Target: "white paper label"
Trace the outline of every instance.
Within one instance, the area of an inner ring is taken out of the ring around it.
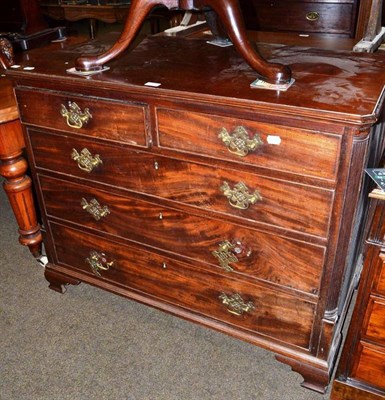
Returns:
[[[278,136],[273,135],[269,135],[268,134],[267,139],[268,144],[275,145],[280,145],[281,143],[281,138]]]
[[[143,85],[153,87],[157,87],[161,86],[161,83],[153,82],[147,82]]]

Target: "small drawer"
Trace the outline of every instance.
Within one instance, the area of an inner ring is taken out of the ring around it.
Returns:
[[[368,315],[367,316],[367,323],[364,335],[367,338],[385,346],[385,300],[371,295],[368,305],[367,310]]]
[[[61,93],[57,94],[52,92],[34,91],[22,89],[17,89],[16,94],[18,101],[21,121],[26,124],[75,133],[87,136],[100,138],[147,148],[148,143],[146,125],[146,105],[135,105],[130,103],[73,95],[69,93]]]
[[[115,195],[110,192],[94,189],[90,187],[46,176],[38,176],[43,195],[45,209],[49,217],[54,217],[118,236],[175,254],[209,264],[219,273],[242,276],[266,281],[312,294],[317,294],[324,261],[325,248],[241,227],[220,221],[189,214],[147,202]]]
[[[268,31],[281,31],[305,33],[313,33],[332,34],[354,37],[354,23],[357,9],[353,0],[337,1],[320,1],[266,0],[251,0],[252,5],[247,5],[247,9],[253,8],[252,13],[252,17],[246,15],[247,24],[249,29]],[[250,0],[243,0],[243,2],[249,2]]]
[[[213,157],[223,160],[259,166],[266,168],[331,180],[335,180],[338,167],[340,147],[340,137],[335,135],[321,134],[316,132],[291,128],[245,120],[177,110],[165,109],[157,109],[159,143],[161,147],[179,150],[185,152]]]
[[[217,169],[212,167],[159,156],[126,148],[98,144],[64,136],[60,136],[29,130],[36,166],[41,168],[80,177],[88,180],[121,187],[132,191],[166,199],[176,202],[230,216],[259,225],[270,225],[326,238],[328,233],[334,192],[333,191],[281,180],[276,180],[228,169]],[[90,171],[84,171],[89,167]]]
[[[177,262],[159,255],[128,246],[121,245],[97,236],[51,223],[58,264],[79,270],[86,275],[97,275],[102,286],[107,282],[119,286],[119,294],[125,288],[163,302],[198,313],[197,320],[205,317],[212,321],[219,321],[253,333],[262,334],[307,349],[309,345],[315,310],[315,304],[297,298],[288,294],[268,289],[263,286],[244,282],[233,278]]]
[[[365,342],[361,342],[358,349],[358,353],[351,377],[367,384],[373,385],[381,389],[385,389],[385,382],[384,378],[385,368],[385,349]]]

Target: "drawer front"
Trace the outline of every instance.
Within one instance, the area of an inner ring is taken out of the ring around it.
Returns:
[[[335,180],[337,172],[340,148],[340,137],[274,125],[265,124],[257,122],[183,111],[166,109],[157,109],[159,143],[161,147],[170,148],[190,153],[206,155],[227,161],[231,161],[289,172],[296,174],[312,176],[324,179]]]
[[[291,31],[312,33],[337,34],[347,36],[354,36],[354,25],[356,8],[353,1],[317,1],[298,1],[276,0],[253,0],[254,12],[253,19],[254,29],[269,31]]]
[[[109,192],[94,189],[73,183],[40,175],[39,180],[42,189],[46,212],[52,216],[137,242],[209,264],[215,267],[218,273],[242,275],[267,281],[313,294],[317,294],[324,260],[324,248],[244,228],[223,222],[184,213],[147,202],[115,195]]]
[[[95,137],[106,139],[143,147],[148,146],[146,123],[146,106],[106,100],[68,94],[54,94],[50,92],[43,92],[18,89],[16,93],[19,105],[20,117],[23,123],[28,124]],[[70,109],[69,102],[74,103],[79,107],[81,111]],[[90,111],[87,122],[87,114],[81,122],[81,113],[85,113],[86,108]],[[62,116],[63,107],[64,106],[68,114]]]
[[[152,253],[142,251],[132,247],[127,247],[99,237],[57,225],[51,224],[58,262],[92,275],[90,263],[100,263],[103,269],[93,266],[101,274],[100,281],[106,281],[127,287],[161,300],[248,331],[260,333],[306,349],[309,344],[315,306],[311,303],[300,300],[292,296],[244,282],[170,260]],[[230,308],[229,301],[237,303],[234,308]],[[240,295],[242,299],[231,298],[236,294]],[[91,254],[95,250],[99,255]],[[236,311],[241,315],[233,315]]]
[[[385,370],[385,353],[384,349],[379,347],[370,345],[362,341],[359,346],[357,358],[357,362],[353,370],[352,378],[354,378],[378,387],[378,388],[385,389],[385,382],[384,378]]]
[[[368,306],[367,311],[369,313],[368,318],[368,322],[365,331],[365,337],[374,341],[380,344],[385,345],[385,299],[381,299],[376,297],[371,296]]]
[[[177,160],[117,147],[87,142],[64,136],[59,136],[30,131],[30,137],[34,151],[35,162],[38,167],[77,176],[106,184],[119,186],[134,191],[159,197],[224,214],[232,215],[251,222],[273,225],[314,235],[327,237],[333,195],[333,191],[293,183],[286,181],[269,179],[251,174],[227,169],[220,170],[212,167]],[[85,147],[94,157],[98,154],[103,163],[89,173],[78,167],[77,162],[70,158],[74,148],[80,154]]]

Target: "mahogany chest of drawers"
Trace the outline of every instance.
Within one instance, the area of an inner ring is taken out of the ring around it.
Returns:
[[[378,162],[377,151],[383,144],[382,126],[378,121],[381,115],[385,77],[385,60],[379,56],[329,52],[277,46],[259,48],[267,59],[289,65],[296,81],[287,92],[249,88],[256,75],[237,55],[234,49],[214,47],[199,39],[156,37],[145,40],[134,50],[109,64],[110,70],[86,78],[66,73],[80,53],[104,50],[99,43],[34,50],[9,74],[13,80],[46,232],[45,244],[49,261],[44,273],[52,289],[63,292],[64,285],[85,282],[147,304],[271,350],[282,360],[304,376],[304,386],[322,391],[328,383],[340,342],[340,334],[348,300],[353,287],[361,237],[359,228],[363,220],[362,176],[365,165]]]

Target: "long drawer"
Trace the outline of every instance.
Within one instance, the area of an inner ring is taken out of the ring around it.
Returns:
[[[115,101],[108,99],[98,99],[85,96],[75,96],[71,94],[36,91],[37,90],[17,89],[16,94],[18,100],[21,119],[24,123],[62,131],[67,131],[92,137],[96,137],[142,147],[148,147],[148,136],[146,120],[146,105],[141,105],[125,102]],[[44,118],[42,118],[42,110],[44,110]]]
[[[308,130],[292,128],[246,120],[186,111],[160,108],[157,111],[157,119],[159,142],[161,147],[174,149],[185,152],[213,157],[227,161],[231,161],[289,172],[296,174],[312,176],[324,179],[335,180],[338,167],[341,137],[334,135],[328,135]]]
[[[163,157],[148,153],[85,141],[66,136],[60,136],[29,130],[30,139],[34,150],[35,163],[37,167],[83,178],[88,180],[116,186],[200,208],[229,215],[258,224],[267,224],[326,238],[328,232],[334,193],[333,191],[281,180],[275,180],[252,174],[228,169],[217,169],[209,166]],[[85,151],[91,154],[98,166],[87,173],[79,163],[82,155]]]
[[[345,36],[354,36],[354,31],[356,11],[355,1],[351,0],[340,1],[342,0],[323,0],[316,1],[308,0],[304,1],[296,0],[243,0],[243,3],[249,2],[253,3],[253,10],[249,4],[245,7],[249,12],[246,17],[248,28],[269,31],[294,31],[304,33],[311,33],[334,34]]]
[[[100,237],[51,223],[52,232],[57,256],[57,262],[61,265],[68,266],[87,274],[98,274],[100,280],[110,282],[148,295],[152,297],[172,304],[239,328],[271,337],[304,348],[308,348],[314,316],[315,304],[278,291],[271,290],[259,285],[243,282],[228,276],[189,266],[152,253],[115,243]]]
[[[48,215],[137,242],[209,264],[216,267],[217,271],[260,279],[313,294],[317,294],[323,265],[325,248],[253,230],[242,228],[236,225],[185,213],[151,203],[117,195],[68,181],[40,175],[39,180],[43,195],[45,208]]]

